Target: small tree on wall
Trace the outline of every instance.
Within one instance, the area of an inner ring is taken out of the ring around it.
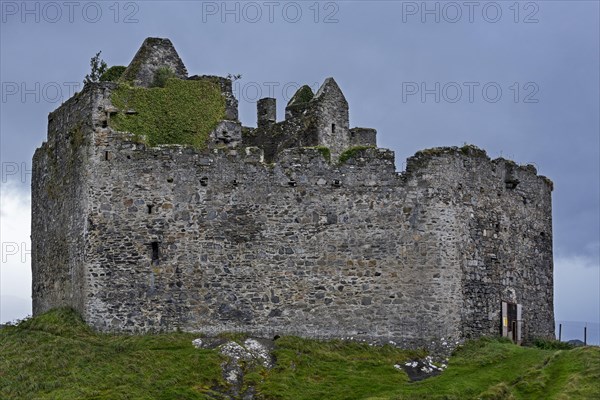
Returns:
[[[99,82],[101,76],[106,72],[107,68],[107,64],[100,58],[101,50],[95,56],[91,58],[90,62],[91,72],[85,76],[84,80],[84,84]]]

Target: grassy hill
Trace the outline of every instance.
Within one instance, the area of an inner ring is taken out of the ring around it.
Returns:
[[[275,342],[275,367],[271,369],[249,364],[245,366],[244,386],[252,386],[257,399],[478,399],[600,399],[600,347],[586,347],[569,350],[560,350],[520,347],[504,341],[487,339],[470,342],[461,348],[450,358],[447,370],[440,375],[418,382],[409,382],[406,374],[393,366],[423,356],[422,352],[400,350],[390,346],[379,347],[340,341],[318,341],[284,336]],[[191,343],[198,335],[183,333],[136,336],[97,334],[90,330],[74,312],[67,310],[56,310],[0,330],[0,399],[225,399],[229,389],[220,367],[227,359],[216,350],[194,348]],[[239,341],[244,338],[238,335],[227,338]]]

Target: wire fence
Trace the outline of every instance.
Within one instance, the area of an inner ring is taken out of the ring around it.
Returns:
[[[578,340],[587,345],[600,345],[600,324],[596,322],[576,321],[566,321],[558,320],[556,323],[555,332],[557,340],[565,342]]]

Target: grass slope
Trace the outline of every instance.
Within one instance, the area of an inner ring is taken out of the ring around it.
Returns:
[[[511,399],[600,399],[600,348],[588,347],[569,350],[557,350],[519,347],[505,341],[484,339],[468,343],[451,358],[447,369],[442,375],[411,384],[404,373],[392,366],[424,354],[420,352],[399,350],[390,346],[374,347],[363,344],[338,341],[323,342],[290,337],[277,339],[275,354],[277,362],[274,369],[248,368],[244,383],[254,387],[258,398],[273,399]],[[223,398],[216,392],[227,390],[219,366],[225,360],[216,350],[196,350],[190,343],[197,335],[181,333],[138,336],[96,334],[92,332],[73,311],[63,309],[54,311],[0,330],[0,399],[214,399]]]
[[[24,322],[14,327],[8,327],[0,330],[0,399],[203,399],[211,387],[221,382],[220,362],[221,358],[216,352],[196,349],[191,346],[191,340],[198,336],[189,334],[147,335],[143,336],[105,335],[94,334],[73,312],[66,310],[57,310]]]

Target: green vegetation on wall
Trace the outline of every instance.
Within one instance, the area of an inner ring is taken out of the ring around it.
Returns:
[[[348,161],[350,159],[355,157],[358,153],[367,149],[374,148],[376,147],[374,146],[366,146],[362,145],[364,146],[355,146],[348,149],[343,152],[339,157],[339,162],[343,164],[344,163]]]
[[[112,94],[112,102],[120,111],[110,119],[110,125],[113,129],[132,133],[137,141],[153,146],[161,144],[174,144],[191,145],[197,148],[204,148],[209,134],[225,116],[225,100],[218,85],[207,80],[199,80],[189,81],[171,78],[166,80],[164,87],[143,88],[121,84]]]
[[[95,56],[91,58],[90,63],[90,67],[91,69],[90,74],[87,74],[84,79],[84,84],[94,83],[99,81],[101,76],[105,73],[107,69],[107,65],[105,61],[100,58],[101,52],[100,50]]]
[[[307,103],[314,97],[314,94],[311,88],[307,85],[303,85],[294,95],[288,104],[291,105],[296,105],[300,104]]]
[[[414,155],[418,157],[423,156],[429,157],[432,156],[440,156],[446,154],[452,154],[458,152],[463,155],[482,157],[487,157],[487,153],[483,150],[474,145],[470,144],[466,144],[459,148],[457,147],[437,147],[425,149],[419,151]]]
[[[154,74],[154,79],[152,84],[151,87],[159,87],[163,88],[165,87],[168,80],[168,79],[172,78],[176,78],[176,76],[174,72],[168,67],[160,67]]]
[[[469,155],[472,152],[481,152],[481,149],[480,149],[474,145],[469,144],[465,144],[461,147],[460,148],[460,152],[465,155]]]
[[[99,81],[104,82],[106,81],[115,82],[119,80],[126,68],[125,66],[113,66],[109,68],[100,76]]]
[[[286,108],[292,110],[296,111],[305,109],[308,105],[310,101],[314,98],[314,94],[312,90],[308,85],[304,85],[299,89],[297,91],[288,103]]]
[[[69,141],[71,145],[71,149],[74,151],[78,150],[84,143],[85,139],[82,122],[78,122],[73,128],[68,131],[69,137]]]
[[[64,147],[64,151],[58,151],[46,143],[40,148],[44,150],[44,157],[48,168],[48,172],[45,176],[46,182],[45,188],[49,199],[54,200],[60,199],[62,194],[69,179],[74,179],[78,171],[76,167],[81,155],[80,151],[86,140],[82,121],[78,122],[68,130],[66,136],[69,146]]]
[[[329,163],[331,159],[331,152],[329,148],[325,146],[316,146],[312,147],[306,147],[306,148],[318,150],[325,159],[325,161],[326,159]]]

